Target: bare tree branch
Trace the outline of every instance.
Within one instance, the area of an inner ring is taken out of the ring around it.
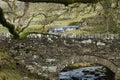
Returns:
[[[12,7],[8,0],[1,0],[5,2],[6,2],[11,11],[12,11]]]
[[[20,16],[18,17],[20,18],[18,22],[18,26],[21,27],[22,27],[24,22],[25,22],[26,17],[28,16],[29,10],[29,3],[27,2],[23,3],[25,4],[24,11],[23,9],[23,14]]]
[[[27,25],[22,28],[19,32],[19,34],[25,30],[30,24],[32,20],[36,17],[40,15],[44,15],[45,17],[47,16],[43,13],[39,13],[37,14],[33,14],[31,18],[28,22]]]

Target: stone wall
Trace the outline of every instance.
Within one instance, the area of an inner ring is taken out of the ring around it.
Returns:
[[[75,34],[69,35],[56,36],[50,35],[44,35],[36,34],[38,35],[33,34],[31,35],[29,35],[26,39],[20,40],[18,40],[10,39],[8,35],[8,37],[0,37],[0,48],[4,49],[7,52],[17,61],[17,64],[23,65],[26,69],[32,73],[36,73],[37,75],[41,75],[48,76],[52,73],[58,73],[61,69],[70,64],[76,63],[78,62],[85,61],[89,62],[98,63],[107,67],[112,70],[116,74],[117,78],[119,77],[120,73],[119,74],[120,60],[120,39],[119,35],[115,35],[111,34],[110,35],[100,34],[102,35],[96,34],[90,35],[86,34],[80,35],[73,35]]]

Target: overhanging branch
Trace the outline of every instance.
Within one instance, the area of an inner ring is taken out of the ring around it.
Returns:
[[[59,3],[67,5],[70,4],[79,2],[80,3],[96,3],[101,1],[103,0],[20,0],[18,1],[29,2],[41,2],[54,3]]]

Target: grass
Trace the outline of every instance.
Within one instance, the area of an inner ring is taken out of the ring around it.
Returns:
[[[50,28],[56,26],[64,26],[68,25],[73,22],[79,22],[79,21],[83,19],[81,18],[85,18],[89,17],[97,15],[96,14],[96,12],[93,13],[87,14],[86,14],[79,16],[75,18],[74,19],[73,17],[75,17],[76,14],[74,13],[71,14],[73,15],[69,15],[73,18],[68,19],[66,20],[56,20],[51,24],[49,26],[49,24],[45,26],[45,30],[43,30],[42,25],[38,23],[34,24],[35,25],[30,25],[29,27],[24,30],[22,34],[26,33],[25,34],[28,32],[28,33],[33,32],[35,32],[40,33],[44,31],[45,32]],[[7,32],[9,31],[5,28],[0,26],[0,32]],[[35,18],[34,21],[39,21],[41,17],[40,15],[39,17]],[[59,18],[63,18],[66,16],[64,15]]]
[[[14,62],[13,58],[10,57],[7,53],[3,52],[0,50],[0,60],[1,58],[0,63],[0,67],[1,65],[0,72],[0,80],[35,80],[37,80],[29,77],[27,77],[26,79],[22,79],[27,76],[22,75],[18,69],[17,69],[15,65],[15,60]],[[7,59],[7,60],[6,61],[6,59]],[[4,79],[4,78],[5,78],[6,79]]]
[[[78,22],[82,20],[84,18],[86,18],[94,16],[98,13],[96,12],[92,13],[94,12],[92,12],[88,14],[83,14],[76,17],[75,18],[76,14],[74,13],[73,13],[67,17],[70,17],[67,19],[63,19],[67,16],[63,15],[57,20],[56,20],[51,24],[46,25],[45,28],[45,32],[50,28],[56,26],[64,26],[68,25],[73,22]],[[35,23],[37,24],[31,25],[24,31],[27,32],[40,32],[44,30],[40,28],[43,26],[39,23]],[[38,21],[43,17],[40,16],[33,19],[35,20],[32,21]],[[61,21],[61,19],[62,19],[62,20]]]
[[[76,69],[81,67],[85,67],[97,65],[92,63],[86,62],[79,62],[81,63],[76,63],[68,66],[63,69],[62,71],[66,71]]]
[[[113,27],[108,27],[104,25],[95,25],[91,27],[91,33],[94,34],[100,34],[107,33],[120,34],[120,27],[112,26]]]
[[[90,32],[83,30],[69,30],[71,31],[66,31],[63,33],[61,34],[73,34],[71,33],[78,34],[90,34]]]
[[[82,12],[78,15],[77,16],[78,12],[77,14],[76,10],[73,9],[73,11],[65,14],[61,16],[60,17],[59,19],[55,20],[52,24],[48,25],[47,26],[45,30],[45,33],[49,28],[56,26],[64,26],[68,25],[73,22],[78,22],[82,20],[82,18],[86,18],[94,16],[98,13],[99,10],[100,12],[101,8],[100,6],[97,6],[97,10],[96,11],[85,14],[84,11],[82,14]],[[36,17],[33,19],[33,23],[34,22],[36,23],[34,25],[30,25],[27,29],[26,28],[22,34],[26,34],[24,35],[31,33],[31,32],[35,32],[40,33],[44,31],[42,28],[41,30],[41,25],[39,25],[40,23],[39,22],[44,19],[44,16],[42,15],[40,15]],[[50,9],[56,7],[54,6],[59,7],[54,4],[48,5],[50,4],[43,4],[43,2],[40,6],[40,4],[32,4],[32,6],[30,6],[31,11],[30,15],[32,15],[34,13],[39,13],[39,10],[40,12],[43,8],[43,13],[45,12],[49,5]],[[85,33],[89,33],[86,31],[80,31],[79,30],[75,31],[68,32],[66,33],[71,33],[71,32],[80,34]],[[8,30],[6,28],[0,27],[0,32],[8,32]],[[83,8],[87,5],[85,4],[81,4],[80,7],[82,7],[77,9],[83,10],[81,9]],[[85,12],[90,10],[91,7],[89,7],[85,9]],[[51,11],[47,13],[48,15],[52,15],[51,12]],[[65,20],[59,20],[64,18],[70,18]],[[39,8],[41,9],[36,11],[36,9],[37,9]],[[31,17],[32,16],[29,16],[29,20]],[[60,6],[62,7],[64,6]],[[63,8],[59,8],[61,9]],[[21,10],[20,11],[21,13]],[[66,15],[67,14],[69,15]]]
[[[107,33],[107,27],[103,25],[95,25],[97,26],[92,26],[92,33],[94,34],[95,33],[102,34],[103,33]]]
[[[9,78],[6,80],[20,80],[21,77],[18,71],[14,69],[13,70],[13,65],[9,64],[9,62],[5,60],[1,60],[1,64],[0,62],[1,66],[0,75],[0,80],[3,80],[3,78]],[[1,50],[0,55],[0,59],[4,59],[2,58],[7,59],[5,58],[9,59],[10,58],[8,54],[7,53],[3,53]],[[11,60],[10,59],[10,61],[11,61]]]
[[[8,32],[7,28],[2,27],[1,25],[0,27],[0,32]]]
[[[4,77],[8,80],[22,80],[23,79],[19,72],[17,70],[9,69],[2,69],[0,72],[0,80],[2,80]]]
[[[3,78],[6,78],[6,80],[37,80],[35,79],[21,75],[19,71],[17,69],[13,69],[10,67],[6,68],[5,68],[0,71],[0,80],[3,80]],[[26,79],[23,78],[26,77]]]
[[[54,26],[58,25],[59,27],[59,25],[62,26],[68,25],[73,22],[77,22],[82,20],[82,18],[87,18],[93,16],[97,15],[95,14],[97,13],[89,13],[91,14],[86,14],[79,16],[75,18],[73,18],[66,20],[57,20],[53,23],[53,27]],[[75,14],[74,15],[75,17]],[[71,16],[71,15],[70,14],[70,16]],[[63,16],[63,18],[64,18],[64,17]]]

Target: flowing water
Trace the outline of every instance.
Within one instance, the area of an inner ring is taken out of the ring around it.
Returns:
[[[63,71],[59,73],[59,79],[62,80],[113,80],[111,79],[110,79],[108,75],[105,73],[107,73],[107,69],[105,67],[101,66],[91,66],[93,67],[88,67],[80,68],[76,69],[63,72]]]

